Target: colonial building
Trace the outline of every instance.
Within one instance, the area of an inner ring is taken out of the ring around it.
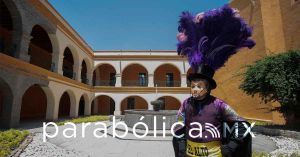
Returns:
[[[163,109],[172,109],[177,110],[184,99],[190,95],[189,84],[186,77],[191,70],[185,58],[177,56],[176,51],[157,50],[94,51],[46,0],[0,0],[0,115],[0,124],[1,128],[15,127],[25,121],[34,119],[43,121],[47,120],[54,121],[60,118],[81,116],[94,114],[115,115],[121,115],[125,109],[152,109],[150,102],[156,99],[160,99],[164,101]],[[212,93],[230,104],[238,113],[247,118],[258,119],[280,122],[280,114],[269,111],[275,104],[265,104],[257,97],[246,96],[238,87],[241,81],[244,64],[251,64],[255,61],[271,54],[285,51],[289,49],[296,49],[300,47],[299,17],[300,5],[297,0],[234,0],[229,3],[241,11],[241,15],[254,27],[254,38],[258,44],[253,50],[244,50],[231,58],[225,66],[216,73],[215,77],[219,87]]]

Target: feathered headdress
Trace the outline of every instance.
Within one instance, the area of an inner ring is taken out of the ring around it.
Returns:
[[[214,9],[203,13],[200,13],[195,16],[192,15],[188,12],[183,12],[180,17],[177,38],[179,42],[177,45],[177,49],[178,55],[182,55],[187,57],[190,65],[195,72],[200,64],[205,64],[216,70],[223,66],[230,56],[236,53],[240,48],[245,47],[252,48],[255,44],[255,42],[249,38],[252,34],[252,30],[240,16],[238,10],[230,8],[228,5],[226,5],[218,9]]]

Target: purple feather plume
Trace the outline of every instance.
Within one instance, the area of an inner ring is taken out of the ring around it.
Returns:
[[[197,69],[200,64],[206,64],[210,66],[215,70],[216,70],[223,66],[228,59],[233,55],[238,52],[239,49],[243,47],[251,48],[255,46],[255,42],[250,38],[252,34],[252,30],[248,24],[238,15],[237,10],[231,8],[227,5],[220,8],[211,10],[201,14],[194,16],[187,12],[183,12],[180,18],[179,23],[178,31],[186,36],[185,40],[179,41],[177,45],[177,49],[178,55],[186,56],[193,70]]]

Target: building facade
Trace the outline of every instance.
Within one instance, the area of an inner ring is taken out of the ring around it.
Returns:
[[[164,100],[163,109],[172,109],[177,110],[184,99],[190,95],[189,83],[186,78],[191,71],[186,59],[181,57],[174,51],[161,50],[157,51],[145,50],[105,51],[94,51],[46,0],[0,0],[1,15],[0,27],[0,128],[16,127],[21,123],[28,120],[54,121],[60,118],[81,116],[94,114],[111,115],[121,115],[125,109],[152,109],[150,102],[157,99]],[[279,114],[270,110],[276,103],[265,104],[257,97],[248,96],[239,89],[244,65],[252,63],[268,55],[285,51],[289,49],[298,49],[300,45],[299,38],[300,34],[298,30],[300,23],[296,15],[299,15],[300,5],[297,0],[247,0],[243,1],[233,0],[229,4],[239,9],[242,16],[255,28],[253,37],[258,45],[252,50],[243,50],[228,61],[225,66],[215,73],[215,78],[219,87],[212,94],[224,100],[234,108],[238,113],[247,118],[267,120],[279,123],[282,119]]]

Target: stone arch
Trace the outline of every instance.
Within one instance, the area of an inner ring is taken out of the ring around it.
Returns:
[[[81,65],[81,82],[87,84],[88,84],[88,77],[86,76],[88,76],[87,72],[88,74],[87,70],[88,72],[87,64],[85,60],[82,60]]]
[[[41,119],[45,120],[46,119],[47,111],[47,99],[49,99],[41,86],[37,84],[33,84],[35,85],[30,86],[25,92],[22,97],[21,111],[20,114],[20,121],[36,119]]]
[[[67,77],[71,79],[75,79],[74,67],[75,67],[74,53],[69,47],[64,48],[63,57],[64,55],[62,68],[63,72],[63,76]]]
[[[93,73],[93,85],[96,86],[115,86],[116,80],[116,70],[114,66],[108,63],[104,63],[102,64],[98,64],[94,70]]]
[[[100,95],[95,98],[94,99],[92,103],[93,104],[95,105],[92,108],[92,110],[94,114],[107,115],[113,115],[115,110],[115,104],[116,106],[114,99],[107,95]]]
[[[181,104],[180,100],[175,97],[171,96],[162,96],[157,99],[164,101],[163,102],[165,103],[163,104],[161,109],[164,110],[179,110],[179,109],[181,105]]]
[[[1,126],[0,128],[5,127],[5,128],[10,126],[7,126],[7,122],[9,119],[11,111],[11,107],[13,102],[13,93],[12,89],[6,81],[1,78],[0,79],[0,122]]]
[[[78,109],[78,116],[84,116],[86,111],[86,107],[88,104],[87,100],[85,98],[83,94],[80,98]]]
[[[32,28],[31,34],[30,34],[32,38],[31,39],[29,44],[28,53],[30,56],[30,63],[45,69],[50,70],[51,70],[52,62],[52,55],[53,49],[51,41],[48,34],[44,28],[42,26],[38,25],[34,25]]]
[[[157,67],[154,72],[154,85],[156,85],[160,87],[180,87],[181,85],[181,75],[180,70],[176,65],[169,63],[164,63],[166,64],[162,64]]]
[[[88,58],[84,58],[81,62],[82,63],[84,61],[86,65],[87,69],[86,75],[87,74],[88,83],[86,84],[90,84],[92,80],[91,81],[92,77],[91,79],[93,70],[92,64],[93,65]]]
[[[122,114],[124,114],[124,110],[131,109],[142,109],[146,110],[148,109],[148,105],[147,101],[143,97],[136,95],[131,95],[133,96],[129,96],[125,98],[121,101],[121,110]]]
[[[64,117],[70,117],[71,115],[71,107],[74,105],[76,105],[76,98],[74,93],[70,90],[66,90],[62,95],[59,102],[59,107],[58,116],[59,118]]]
[[[128,65],[122,70],[122,86],[148,86],[148,71],[146,67],[141,64],[137,63],[133,63]]]
[[[8,20],[9,22],[12,26],[11,28],[3,30],[1,26],[3,24],[0,24],[0,41],[1,39],[0,43],[0,52],[4,52],[6,54],[14,57],[17,56],[17,50],[20,45],[19,40],[20,42],[22,31],[22,18],[20,13],[17,7],[13,1],[9,0],[0,0],[0,5],[1,11],[0,16],[5,16],[7,16],[6,17],[2,19],[2,17],[0,18],[1,20],[0,21],[5,21],[7,24]],[[4,31],[5,31],[6,35],[3,35]],[[5,18],[9,18],[9,20],[7,19]]]
[[[187,86],[190,87],[191,85],[191,83],[188,79],[189,73],[190,75],[193,71],[191,67],[190,67],[187,72],[186,78],[187,76],[186,80],[187,78]]]

